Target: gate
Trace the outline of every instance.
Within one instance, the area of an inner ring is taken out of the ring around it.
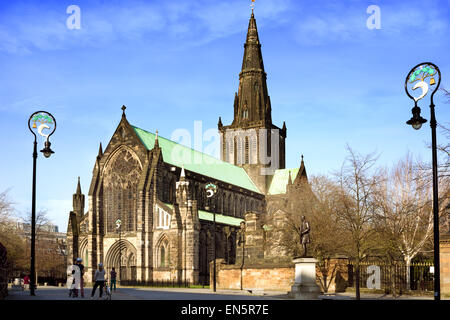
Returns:
[[[359,280],[360,288],[367,288],[367,282],[373,279],[368,277],[374,277],[374,273],[370,268],[368,269],[369,266],[378,266],[380,269],[380,288],[386,292],[390,292],[395,284],[395,286],[400,292],[412,290],[423,291],[433,291],[434,283],[434,274],[432,273],[433,263],[431,262],[412,263],[410,266],[410,284],[408,289],[407,284],[407,266],[403,261],[390,264],[375,261],[373,262],[366,262],[360,263],[360,278]],[[355,287],[356,275],[353,263],[348,264],[348,287]]]

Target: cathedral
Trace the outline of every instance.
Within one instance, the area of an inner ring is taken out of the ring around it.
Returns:
[[[220,160],[159,136],[157,131],[153,133],[132,125],[128,120],[123,105],[121,119],[105,150],[100,143],[88,194],[87,211],[79,180],[73,199],[73,209],[69,216],[67,236],[68,263],[72,265],[74,258],[81,257],[86,268],[85,281],[91,282],[98,263],[103,263],[108,272],[114,266],[121,281],[187,281],[198,284],[208,284],[210,277],[210,263],[214,258],[214,254],[228,264],[234,264],[240,253],[239,247],[241,231],[246,227],[252,227],[251,217],[268,217],[267,222],[288,207],[290,202],[307,179],[303,158],[298,168],[285,169],[285,140],[288,133],[284,122],[281,128],[272,123],[271,114],[272,110],[255,18],[252,12],[248,27],[241,72],[239,76],[239,86],[234,98],[234,117],[231,124],[224,126],[219,116],[218,127],[221,144]],[[213,197],[207,198],[205,187],[209,182],[215,184],[218,191]]]

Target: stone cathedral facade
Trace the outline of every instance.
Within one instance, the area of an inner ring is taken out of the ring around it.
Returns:
[[[85,209],[85,196],[82,192],[79,181],[73,199],[73,209],[69,216],[67,239],[69,265],[77,257],[81,257],[86,268],[85,280],[90,283],[98,263],[102,262],[108,272],[113,266],[119,271],[121,280],[151,281],[156,280],[185,280],[195,283],[209,283],[210,263],[214,258],[213,242],[216,247],[216,258],[224,259],[225,263],[234,264],[239,253],[240,233],[246,222],[250,229],[261,216],[276,217],[289,207],[290,199],[296,199],[296,191],[302,188],[307,178],[303,159],[299,168],[285,169],[285,140],[288,133],[284,122],[281,129],[272,123],[271,114],[272,110],[255,18],[251,13],[244,50],[242,69],[239,75],[239,88],[234,98],[234,119],[230,125],[223,125],[219,116],[218,128],[221,139],[221,160],[217,159],[174,142],[132,125],[127,119],[124,105],[121,120],[104,151],[100,145],[93,171]],[[207,182],[215,183],[219,190],[213,198],[207,199],[204,187]],[[216,221],[216,233],[213,228],[214,213]],[[121,222],[119,227],[116,222],[119,218]]]

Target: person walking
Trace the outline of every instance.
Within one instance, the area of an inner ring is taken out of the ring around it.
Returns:
[[[114,267],[112,267],[112,270],[110,272],[110,288],[112,289],[114,286],[114,291],[116,291],[116,280],[117,274]]]
[[[98,263],[98,268],[95,273],[94,278],[95,283],[94,284],[91,295],[91,299],[93,299],[97,287],[99,287],[99,298],[101,298],[103,294],[103,289],[105,282],[105,271],[102,263]]]
[[[77,258],[76,261],[76,265],[80,270],[80,293],[82,298],[84,298],[84,278],[83,280],[84,272],[84,265],[82,264],[82,260],[81,258]]]
[[[29,289],[30,281],[30,277],[26,274],[24,277],[23,281],[24,285],[24,289]]]

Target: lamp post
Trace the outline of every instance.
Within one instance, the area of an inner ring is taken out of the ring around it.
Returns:
[[[36,277],[35,262],[35,243],[36,233],[35,231],[36,225],[36,165],[38,153],[37,152],[37,136],[35,130],[40,135],[45,138],[44,149],[40,150],[46,158],[50,157],[53,152],[50,147],[51,144],[49,138],[54,132],[56,128],[56,120],[51,114],[45,111],[36,111],[29,117],[28,124],[29,130],[33,133],[34,137],[33,160],[32,194],[32,206],[31,229],[31,241],[30,282],[30,295],[35,296]],[[42,133],[44,129],[51,130],[49,134]],[[36,122],[41,124],[37,126]]]
[[[121,262],[122,257],[121,252],[121,218],[117,219],[115,223],[116,223],[116,228],[119,232],[119,287],[121,284],[121,276],[122,272],[121,265],[122,260]]]
[[[213,291],[216,292],[216,217],[215,210],[213,210],[213,250],[214,254],[213,265]],[[216,194],[218,189],[217,185],[216,185],[212,183],[207,183],[205,186],[207,201],[210,202],[210,198],[211,198]]]
[[[428,94],[430,87],[435,86],[431,94],[430,103],[430,109],[431,113],[430,124],[432,132],[432,162],[433,184],[433,210],[434,232],[434,300],[440,300],[440,265],[439,242],[439,219],[438,196],[438,183],[437,160],[436,126],[437,124],[435,116],[435,107],[433,99],[434,95],[438,89],[441,81],[441,74],[439,68],[434,64],[429,62],[425,62],[417,65],[411,69],[406,78],[405,83],[405,89],[406,93],[415,103],[412,112],[413,116],[406,123],[418,131],[427,120],[420,116],[421,109],[417,106],[418,101],[424,98]],[[421,95],[417,97],[411,96],[410,90],[422,89]]]
[[[245,223],[243,220],[240,224],[240,235],[239,244],[242,244],[242,257],[241,270],[240,289],[243,290],[243,272],[245,256],[245,230],[246,228]]]

